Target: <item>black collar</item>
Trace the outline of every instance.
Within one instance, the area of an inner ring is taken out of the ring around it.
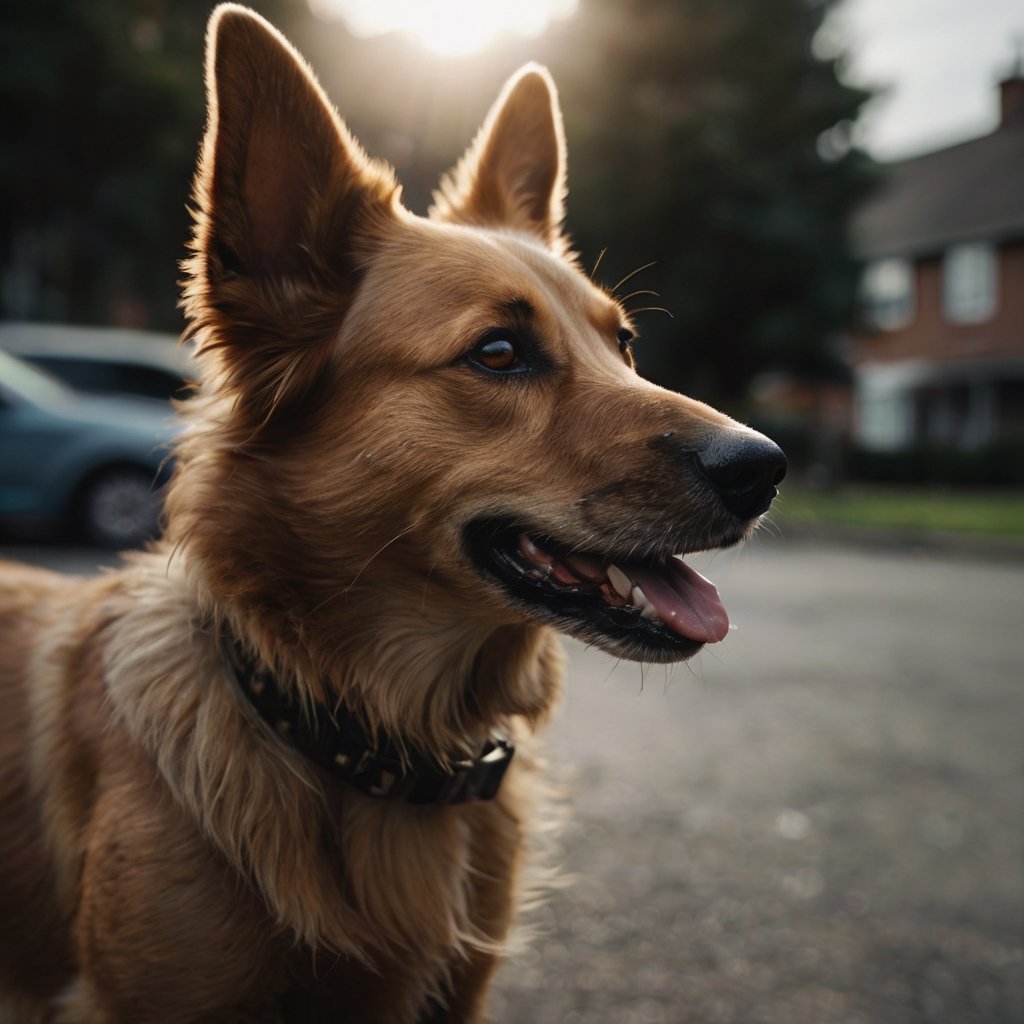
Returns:
[[[237,641],[225,640],[225,652],[241,691],[273,733],[315,764],[372,797],[402,799],[409,803],[447,805],[494,798],[515,750],[507,739],[495,736],[488,739],[475,757],[456,760],[447,771],[419,751],[407,749],[403,755],[394,741],[383,735],[369,736],[353,714],[341,706],[333,714],[320,704],[306,711],[279,684],[273,673],[243,651]]]

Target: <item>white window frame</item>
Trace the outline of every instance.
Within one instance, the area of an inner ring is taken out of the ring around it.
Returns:
[[[915,443],[915,394],[927,377],[930,365],[918,359],[896,363],[863,365],[855,370],[855,409],[854,436],[858,444],[865,449],[881,452],[903,450]]]
[[[916,311],[916,296],[915,265],[909,260],[891,257],[876,261],[866,266],[862,279],[862,298],[865,317],[871,325],[882,330],[893,331],[907,326],[913,321]]]
[[[995,245],[985,242],[971,242],[952,246],[945,251],[943,262],[943,310],[947,321],[956,324],[974,324],[984,322],[992,318],[996,312],[998,301],[998,254]]]

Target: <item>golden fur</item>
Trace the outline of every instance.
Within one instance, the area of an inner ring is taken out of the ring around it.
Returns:
[[[468,564],[462,530],[477,517],[509,513],[540,522],[580,550],[657,552],[671,539],[693,548],[737,541],[757,519],[735,520],[650,440],[675,436],[690,446],[742,430],[718,412],[640,380],[616,335],[628,324],[622,308],[580,273],[561,233],[565,156],[560,116],[547,72],[531,66],[512,79],[465,158],[442,184],[429,220],[404,211],[392,173],[362,154],[296,52],[269,26],[246,9],[225,4],[210,20],[207,77],[211,112],[196,181],[196,230],[183,298],[203,380],[185,407],[163,538],[117,571],[85,581],[11,565],[0,576],[0,983],[14,1018],[75,1024],[310,1021],[387,1024],[481,1020],[487,985],[516,914],[520,871],[541,782],[532,737],[559,697],[563,656],[555,633]],[[325,775],[263,727],[237,690],[223,652],[222,636],[237,637],[304,702],[351,708],[364,722],[446,765],[500,726],[515,736],[518,752],[496,800],[443,808],[372,799]],[[525,314],[543,343],[549,372],[530,383],[496,379],[464,358],[485,329]]]

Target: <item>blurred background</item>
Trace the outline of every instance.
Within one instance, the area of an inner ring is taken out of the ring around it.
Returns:
[[[629,297],[641,335],[636,354],[645,376],[719,406],[779,440],[793,467],[768,529],[741,554],[711,558],[708,572],[735,591],[740,629],[691,671],[643,673],[572,647],[571,714],[558,725],[556,761],[575,765],[576,820],[560,856],[583,880],[544,911],[541,943],[504,972],[495,1011],[501,1021],[1023,1022],[1024,811],[1020,626],[1024,601],[1024,11],[1015,0],[260,0],[251,4],[294,40],[365,148],[395,165],[410,209],[425,214],[437,179],[460,156],[506,77],[527,59],[548,64],[559,86],[569,145],[568,229],[588,271]],[[113,547],[135,544],[154,529],[173,426],[167,404],[191,372],[176,301],[193,164],[203,126],[202,39],[211,3],[187,0],[35,0],[4,5],[0,27],[0,521],[9,553],[58,568],[90,571],[110,557],[66,539]],[[45,533],[63,547],[26,546],[13,538]]]
[[[646,376],[725,408],[780,440],[810,494],[793,495],[788,512],[794,519],[828,521],[841,515],[824,492],[847,481],[1002,487],[1024,484],[1024,17],[1014,0],[540,0],[492,3],[331,0],[263,0],[254,5],[293,38],[366,148],[396,165],[409,207],[423,214],[439,176],[458,158],[505,78],[527,58],[549,64],[561,91],[571,158],[568,228],[585,265],[609,288],[622,280],[641,329],[640,366]],[[179,333],[176,280],[187,236],[191,172],[204,117],[200,51],[210,3],[199,0],[37,0],[5,6],[0,44],[0,104],[5,132],[0,161],[0,320]],[[917,508],[878,508],[862,516],[917,517]],[[951,527],[963,528],[965,511],[948,509]]]

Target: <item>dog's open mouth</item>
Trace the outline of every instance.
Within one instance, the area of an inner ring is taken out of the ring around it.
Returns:
[[[728,617],[715,586],[677,556],[643,560],[616,559],[596,553],[572,551],[551,538],[515,525],[489,520],[472,523],[465,532],[468,550],[477,567],[498,581],[514,602],[523,603],[562,630],[599,645],[621,656],[644,660],[672,661],[689,657],[707,643],[723,640],[729,629]]]

